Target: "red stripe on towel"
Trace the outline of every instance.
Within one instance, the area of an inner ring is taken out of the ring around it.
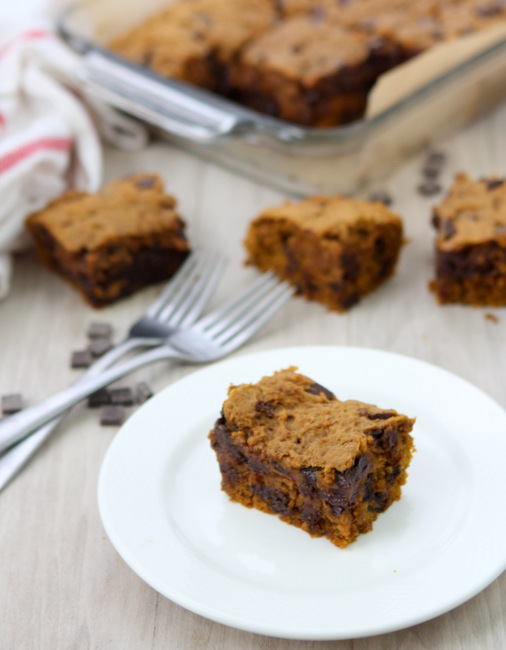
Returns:
[[[47,150],[67,152],[72,148],[72,140],[65,138],[41,138],[41,139],[28,143],[6,154],[0,158],[0,174],[8,170],[18,163],[32,155],[41,151]]]
[[[18,35],[11,41],[4,45],[0,50],[0,59],[10,48],[18,43],[18,41],[29,41],[41,39],[51,37],[53,37],[53,33],[51,31],[42,29],[34,29],[22,33]]]

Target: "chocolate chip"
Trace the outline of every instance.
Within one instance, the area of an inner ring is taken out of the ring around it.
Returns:
[[[100,424],[104,426],[118,426],[122,424],[125,418],[125,413],[124,409],[120,406],[116,405],[107,405],[102,408],[100,419]]]
[[[93,357],[99,357],[103,355],[112,348],[112,341],[108,338],[94,338],[87,347],[89,351]]]
[[[486,184],[488,189],[491,190],[497,187],[499,187],[503,185],[505,180],[504,178],[492,178],[488,179],[483,179]]]
[[[88,398],[88,407],[95,408],[110,404],[110,395],[108,389],[102,388],[92,394]]]
[[[21,394],[17,393],[15,394],[9,394],[2,396],[1,401],[1,410],[4,415],[10,415],[22,410],[23,406],[23,402]]]
[[[73,351],[71,358],[71,368],[86,368],[91,365],[93,360],[91,352],[88,350],[84,350],[80,351]]]
[[[434,166],[432,167],[438,166],[439,168],[443,167],[446,162],[447,158],[445,153],[441,151],[431,151],[428,155],[425,161],[425,165]]]
[[[111,404],[116,405],[130,406],[134,404],[133,393],[131,388],[126,387],[122,388],[109,389],[110,399]]]
[[[448,239],[453,236],[456,232],[456,228],[454,222],[450,219],[444,219],[440,225],[440,229],[445,239]]]
[[[381,412],[379,413],[364,413],[365,416],[370,420],[385,420],[396,416],[396,412]]]
[[[87,334],[88,338],[92,339],[97,338],[106,338],[111,337],[112,333],[112,327],[109,323],[101,322],[92,322],[88,328]]]
[[[146,176],[136,181],[136,187],[143,189],[145,188],[149,188],[153,187],[156,183],[157,181],[156,177],[152,176]]]
[[[424,196],[431,196],[441,192],[442,188],[439,184],[433,180],[428,179],[418,185],[417,189],[420,194]]]
[[[153,396],[153,392],[149,386],[146,382],[140,382],[136,387],[136,399],[137,403],[141,404],[145,402]]]
[[[393,203],[392,196],[385,190],[376,190],[369,195],[368,200],[372,202],[378,202],[382,203],[387,206],[389,206]]]
[[[422,173],[426,178],[433,179],[438,178],[441,173],[441,166],[438,164],[432,164],[427,162],[423,165],[422,169]]]
[[[335,400],[336,397],[330,390],[315,382],[309,387],[305,391],[311,394],[318,395],[323,393],[328,400]]]
[[[255,405],[255,411],[259,413],[264,413],[268,418],[272,418],[274,414],[274,410],[275,408],[273,404],[262,400],[258,400]]]

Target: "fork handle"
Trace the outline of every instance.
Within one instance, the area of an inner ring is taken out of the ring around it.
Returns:
[[[84,377],[76,384],[48,398],[35,406],[29,407],[11,416],[0,424],[0,451],[4,450],[28,435],[32,431],[51,420],[99,389],[142,367],[158,361],[177,358],[181,358],[180,354],[167,345],[163,345],[138,355],[135,357],[104,371],[97,376]]]

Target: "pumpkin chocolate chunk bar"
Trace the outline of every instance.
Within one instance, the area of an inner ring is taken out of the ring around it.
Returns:
[[[185,226],[175,209],[176,202],[173,197],[164,193],[162,181],[157,175],[143,173],[111,182],[96,194],[72,191],[53,201],[44,209],[31,215],[27,221],[27,226],[34,238],[39,255],[44,263],[78,289],[87,301],[94,307],[104,306],[145,286],[171,278],[189,253],[189,247],[185,235]]]
[[[306,298],[320,301],[332,309],[343,312],[358,302],[361,297],[372,291],[392,275],[403,239],[403,231],[401,218],[379,202],[360,201],[340,196],[327,197],[311,197],[299,203],[289,202],[281,206],[267,209],[251,223],[245,242],[248,255],[248,263],[257,266],[261,271],[272,270],[295,285]]]
[[[401,496],[401,487],[406,481],[408,468],[414,449],[411,431],[415,421],[391,409],[386,410],[355,400],[340,401],[328,390],[291,367],[264,378],[257,383],[231,386],[220,417],[209,437],[220,466],[223,489],[233,501],[277,515],[284,521],[303,529],[313,536],[325,536],[336,546],[345,547],[372,528],[374,520]]]

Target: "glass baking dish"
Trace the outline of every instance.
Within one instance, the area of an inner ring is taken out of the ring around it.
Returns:
[[[294,195],[341,192],[353,194],[386,177],[408,157],[450,131],[460,128],[499,103],[506,95],[506,28],[477,46],[468,49],[449,68],[447,52],[425,63],[433,71],[426,80],[412,86],[420,68],[407,68],[403,79],[409,78],[412,88],[371,116],[344,126],[328,128],[305,128],[258,113],[205,90],[174,80],[168,80],[119,58],[107,50],[106,44],[114,37],[139,23],[148,15],[168,4],[166,0],[80,0],[68,6],[58,19],[58,31],[74,50],[82,55],[82,79],[88,91],[145,122],[175,143],[198,155]],[[440,64],[443,59],[447,62],[446,70],[433,74]],[[403,66],[417,65],[421,55]],[[399,86],[396,76],[388,88]]]

